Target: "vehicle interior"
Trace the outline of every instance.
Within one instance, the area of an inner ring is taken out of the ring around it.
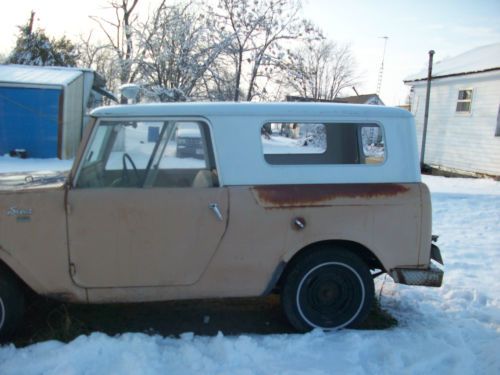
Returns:
[[[202,188],[218,186],[218,182],[208,126],[204,122],[170,121],[157,121],[102,120],[98,123],[91,138],[90,143],[77,174],[75,188],[137,188],[160,187],[195,187]],[[196,145],[202,149],[193,150],[194,157],[180,157],[177,148],[177,135],[183,128],[196,129],[199,133],[201,141]]]

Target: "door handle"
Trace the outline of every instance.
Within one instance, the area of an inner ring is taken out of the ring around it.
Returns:
[[[213,212],[215,216],[216,216],[218,220],[223,221],[223,217],[219,208],[219,207],[217,203],[211,203],[210,202],[209,207]]]

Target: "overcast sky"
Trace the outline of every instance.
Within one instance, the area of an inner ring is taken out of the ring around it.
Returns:
[[[482,45],[500,42],[500,0],[421,0],[417,1],[389,0],[376,1],[366,0],[341,1],[333,0],[303,0],[303,15],[322,28],[327,38],[343,43],[349,43],[355,56],[361,78],[357,89],[359,93],[372,93],[376,91],[378,73],[382,59],[384,40],[381,36],[388,36],[381,95],[386,104],[393,105],[403,103],[408,89],[402,82],[405,77],[425,68],[430,48],[436,51],[435,60],[453,56]],[[105,8],[106,0],[16,0],[9,3],[9,9],[0,12],[0,53],[7,54],[13,47],[17,30],[16,25],[24,24],[29,17],[30,11],[34,10],[37,15],[37,25],[45,29],[50,36],[59,36],[65,34],[70,38],[76,40],[80,34],[87,34],[95,25],[87,16],[92,15],[112,15]],[[153,0],[141,0],[145,12]]]

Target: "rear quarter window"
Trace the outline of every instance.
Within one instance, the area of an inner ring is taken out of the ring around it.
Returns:
[[[384,162],[386,157],[384,136],[380,125],[372,123],[355,124],[351,123],[315,123],[273,122],[264,124],[261,129],[261,136],[262,148],[265,160],[270,164],[282,165],[291,164],[299,165],[306,164],[380,164]]]

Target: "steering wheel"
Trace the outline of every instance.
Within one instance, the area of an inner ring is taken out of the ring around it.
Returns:
[[[136,166],[130,155],[128,153],[124,153],[122,157],[122,163],[123,167],[122,172],[122,180],[128,184],[130,184],[131,180],[128,169],[127,168],[127,161],[129,161],[132,167],[134,174],[135,180],[135,185],[138,186],[140,181],[139,174]]]

